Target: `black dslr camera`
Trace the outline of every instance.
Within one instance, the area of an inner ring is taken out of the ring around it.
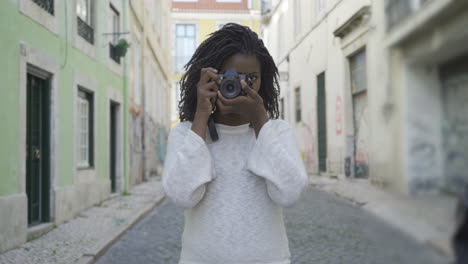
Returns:
[[[252,79],[246,74],[240,74],[233,70],[228,70],[223,74],[219,74],[221,82],[219,90],[224,98],[231,99],[240,96],[246,96],[246,94],[243,90],[241,86],[241,80],[246,81],[249,86],[252,87]]]

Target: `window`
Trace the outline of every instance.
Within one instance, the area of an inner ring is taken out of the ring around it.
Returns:
[[[119,13],[112,5],[110,6],[111,10],[112,31],[113,32],[112,43],[109,44],[110,48],[110,58],[116,62],[116,63],[120,64],[120,54],[118,54],[118,50],[117,50],[116,46],[119,40],[120,26],[120,18]]]
[[[118,43],[120,30],[120,16],[118,11],[111,5],[112,26],[113,32],[114,33],[113,38],[113,43],[116,44]]]
[[[318,14],[322,12],[325,8],[325,4],[326,0],[316,0],[316,13]]]
[[[296,118],[296,122],[300,122],[301,120],[301,102],[300,87],[297,87],[295,90],[295,108]]]
[[[92,0],[77,0],[76,10],[77,14],[77,16],[78,34],[91,44],[94,44],[94,31],[92,25]]]
[[[77,108],[78,112],[77,116],[78,128],[78,143],[77,147],[78,165],[79,168],[88,168],[93,166],[93,95],[81,88],[79,88],[78,95],[78,103]]]
[[[45,10],[46,10],[49,14],[54,15],[54,0],[32,0],[32,1]]]
[[[351,91],[353,95],[361,92],[366,91],[367,87],[366,68],[366,55],[365,48],[349,58],[350,71],[351,87]]]
[[[301,31],[301,4],[300,6],[301,0],[297,0],[295,1],[294,2],[295,6],[294,7],[295,16],[294,17],[295,20],[294,29],[295,36],[298,37]]]
[[[182,72],[184,65],[188,62],[195,51],[196,45],[196,28],[195,24],[176,24],[176,43],[175,66],[175,72]]]

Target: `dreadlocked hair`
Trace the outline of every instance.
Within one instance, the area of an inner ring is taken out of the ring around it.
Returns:
[[[239,55],[255,56],[260,63],[261,71],[261,85],[258,93],[263,99],[265,108],[270,118],[277,119],[279,115],[278,104],[279,91],[278,74],[278,70],[273,59],[264,45],[263,41],[250,28],[233,23],[228,23],[219,30],[211,33],[207,39],[201,43],[190,60],[184,67],[186,71],[179,82],[181,94],[179,104],[179,117],[181,121],[193,121],[197,105],[197,85],[200,79],[200,72],[202,68],[213,67],[220,70],[225,61],[232,56]]]

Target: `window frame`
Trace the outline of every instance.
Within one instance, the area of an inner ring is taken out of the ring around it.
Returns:
[[[96,31],[95,26],[95,4],[96,2],[92,0],[76,0],[75,5],[76,16],[77,18],[76,24],[77,28],[77,35],[78,35],[91,45],[94,45],[95,39],[95,35]],[[78,7],[79,1],[83,1],[86,3],[87,7],[87,15],[86,19],[83,19],[78,12]],[[80,31],[80,23],[83,23],[82,27],[88,27],[87,30],[91,30],[91,36],[88,40],[87,36],[83,35]]]
[[[184,57],[184,62],[179,69],[178,61],[178,58],[182,56],[178,54],[178,39],[179,37],[183,38],[187,38],[186,31],[187,26],[193,26],[194,30],[193,43],[193,52],[195,52],[197,47],[198,39],[198,24],[193,22],[185,21],[179,21],[181,22],[176,22],[174,25],[174,46],[175,44],[174,51],[174,72],[179,73],[183,72],[184,71],[183,66],[189,61],[185,59],[187,58],[190,59],[193,55],[193,53],[189,55],[183,55]],[[180,26],[184,26],[184,32],[185,30],[184,36],[178,36],[178,27]]]
[[[353,97],[359,94],[367,91],[367,51],[365,46],[352,53],[349,57],[348,55],[349,74],[349,78],[351,94]],[[364,75],[359,77],[360,80],[362,76],[363,86],[362,88],[358,87],[355,89],[353,89],[353,84],[357,79],[355,78],[356,74],[354,74],[358,71],[359,71]],[[362,56],[363,64],[358,65],[359,67],[353,69],[353,65],[357,65],[358,62],[359,64],[359,56]]]

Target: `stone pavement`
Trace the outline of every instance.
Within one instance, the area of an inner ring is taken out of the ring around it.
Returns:
[[[420,243],[404,233],[364,210],[358,205],[312,186],[309,186],[300,201],[290,207],[284,209],[285,221],[292,258],[292,264],[368,264],[440,264],[449,263],[449,260],[431,247]],[[175,206],[167,197],[160,205],[131,229],[103,255],[97,260],[96,264],[177,264],[180,255],[181,243],[180,239],[183,231],[183,209]]]
[[[100,254],[115,240],[140,219],[156,207],[159,202],[164,198],[161,182],[158,178],[150,178],[149,181],[132,187],[128,194],[115,196],[93,207],[83,211],[75,218],[60,225],[44,235],[38,238],[28,242],[17,248],[6,252],[0,255],[0,264],[68,264],[77,263],[81,264],[92,263],[96,257]]]
[[[451,246],[450,240],[455,227],[455,217],[456,199],[452,197],[446,196],[429,194],[410,197],[406,195],[387,192],[377,187],[370,184],[368,180],[362,179],[335,179],[311,175],[309,178],[312,185],[316,187],[335,194],[352,202],[362,207],[363,209],[380,218],[392,226],[401,230],[421,243],[429,244],[453,260],[453,252]]]

